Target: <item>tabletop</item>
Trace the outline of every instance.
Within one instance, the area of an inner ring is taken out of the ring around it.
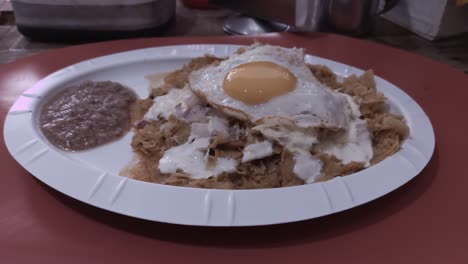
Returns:
[[[174,263],[237,263],[249,261],[267,261],[271,263],[456,263],[468,263],[468,224],[468,212],[466,208],[468,178],[464,167],[468,128],[466,120],[468,89],[468,76],[461,71],[424,57],[371,42],[330,34],[300,34],[282,33],[254,37],[262,42],[286,46],[299,45],[306,48],[308,53],[345,63],[363,69],[371,68],[380,76],[401,88],[418,102],[428,115],[435,129],[436,147],[431,161],[421,174],[404,186],[377,200],[350,210],[317,219],[288,224],[259,227],[225,228],[190,227],[145,221],[104,211],[74,200],[42,184],[24,170],[8,153],[1,133],[0,156],[0,259],[2,263],[106,263],[126,262],[151,263],[158,261]],[[8,109],[21,93],[40,79],[59,69],[76,62],[102,55],[139,48],[179,44],[213,43],[248,44],[255,40],[251,37],[214,37],[156,38],[124,40],[68,47],[20,59],[0,67],[0,123],[3,124]]]

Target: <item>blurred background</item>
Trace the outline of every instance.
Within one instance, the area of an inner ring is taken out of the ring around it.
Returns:
[[[29,55],[51,49],[90,42],[115,39],[142,37],[233,35],[252,35],[273,32],[309,32],[318,31],[342,34],[388,45],[426,56],[444,63],[468,73],[468,0],[294,0],[237,0],[233,1],[221,0],[103,0],[99,1],[87,0],[0,0],[0,64],[4,64]]]

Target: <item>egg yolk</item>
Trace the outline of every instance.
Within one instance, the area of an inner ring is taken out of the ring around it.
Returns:
[[[233,69],[225,76],[223,85],[225,93],[228,95],[247,104],[259,104],[267,102],[273,98],[284,94],[294,90],[296,85],[296,77],[286,68],[274,63],[266,61],[258,61],[243,64],[238,66]]]

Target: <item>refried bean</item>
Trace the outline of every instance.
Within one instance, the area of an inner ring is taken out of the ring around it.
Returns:
[[[131,125],[130,116],[130,108],[137,98],[136,94],[128,88],[118,83],[109,81],[93,82],[89,80],[80,84],[68,87],[55,96],[42,107],[39,118],[39,125],[42,132],[47,139],[54,145],[65,150],[76,151],[88,149],[113,141],[121,137],[130,130]]]

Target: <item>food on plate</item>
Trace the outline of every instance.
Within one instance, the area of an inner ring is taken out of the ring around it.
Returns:
[[[135,93],[128,88],[118,83],[108,81],[96,82],[86,81],[77,85],[73,85],[62,90],[45,103],[41,110],[39,117],[39,126],[44,136],[54,145],[65,150],[75,151],[89,149],[110,142],[119,138],[129,131],[131,124],[130,120],[131,108],[137,98]]]
[[[239,50],[226,59],[209,56],[194,59],[180,69],[168,74],[159,85],[153,85],[148,99],[138,101],[141,119],[135,123],[135,132],[131,145],[136,155],[133,162],[121,173],[138,180],[172,185],[207,188],[238,189],[272,188],[297,185],[322,181],[356,172],[377,163],[396,152],[410,132],[402,117],[388,112],[384,96],[377,90],[371,70],[358,77],[353,75],[340,82],[335,74],[325,66],[305,64],[303,49],[255,44]]]

